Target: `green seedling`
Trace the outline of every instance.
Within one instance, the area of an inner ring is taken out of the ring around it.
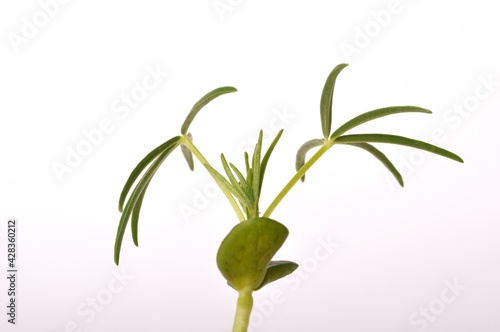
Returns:
[[[262,130],[252,155],[244,154],[245,168],[243,172],[227,161],[223,154],[220,155],[224,175],[215,169],[205,158],[193,143],[193,137],[188,131],[190,125],[200,110],[207,104],[219,96],[237,91],[232,87],[223,87],[215,89],[204,96],[193,106],[181,128],[181,135],[173,137],[157,147],[144,157],[133,170],[125,184],[119,200],[119,210],[122,214],[118,227],[114,250],[114,262],[119,265],[121,245],[129,219],[133,241],[138,246],[138,221],[144,195],[155,173],[166,159],[179,146],[190,168],[194,170],[194,157],[201,163],[219,186],[235,212],[239,222],[222,241],[216,256],[217,265],[228,285],[238,292],[238,297],[233,332],[242,332],[247,331],[253,303],[252,293],[270,283],[289,275],[299,266],[295,263],[288,261],[272,261],[274,256],[284,243],[288,235],[288,230],[283,224],[269,218],[273,211],[296,183],[300,180],[304,181],[306,172],[314,165],[323,154],[337,144],[347,145],[363,149],[379,160],[403,187],[402,176],[386,155],[371,143],[385,143],[402,145],[427,151],[463,163],[462,159],[454,153],[428,143],[400,136],[385,134],[345,134],[350,130],[366,122],[398,113],[417,113],[432,114],[429,110],[414,106],[394,106],[377,109],[364,113],[348,121],[332,132],[332,98],[337,77],[348,64],[340,64],[334,68],[327,78],[321,95],[320,110],[322,137],[309,140],[299,148],[296,157],[296,172],[262,214],[259,203],[265,173],[270,157],[284,130],[279,132],[266,151],[262,151]],[[318,148],[310,158],[306,158],[307,153]]]

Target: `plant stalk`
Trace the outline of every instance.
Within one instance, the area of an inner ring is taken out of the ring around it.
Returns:
[[[240,221],[244,221],[246,219],[238,204],[230,192],[214,177],[213,178],[227,198],[229,202],[233,208],[238,217]],[[182,142],[197,158],[206,168],[206,164],[210,165],[206,159],[191,141],[186,135],[182,135]]]
[[[279,193],[269,206],[265,212],[264,211],[263,217],[269,217],[281,201],[288,193],[291,189],[302,177],[319,158],[327,151],[333,146],[333,140],[327,140],[316,152],[297,172]]]
[[[247,332],[249,324],[251,312],[252,311],[253,303],[252,290],[243,290],[239,292],[236,311],[233,328],[232,332]]]

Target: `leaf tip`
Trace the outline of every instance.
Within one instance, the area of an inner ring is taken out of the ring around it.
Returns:
[[[464,163],[464,160],[459,156],[453,153],[449,152],[451,154],[448,156],[447,157],[455,161],[460,163]]]
[[[138,238],[138,231],[137,226],[138,226],[136,223],[135,227],[132,227],[132,236],[133,242],[136,247],[139,247]]]
[[[119,257],[119,253],[115,253],[114,258],[114,262],[116,266],[119,266],[119,259],[120,261]]]

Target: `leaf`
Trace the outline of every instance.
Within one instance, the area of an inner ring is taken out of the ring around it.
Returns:
[[[389,159],[379,150],[372,145],[367,143],[340,143],[361,148],[369,152],[379,160],[391,173],[396,179],[402,188],[403,186],[404,188],[404,184],[402,176]]]
[[[163,162],[178,145],[180,141],[180,137],[173,137],[177,140],[161,153],[150,166],[134,189],[129,199],[126,204],[121,216],[115,241],[114,256],[115,262],[118,266],[119,262],[120,252],[124,234],[129,219],[133,211],[148,185],[154,175]]]
[[[249,185],[246,180],[244,176],[234,164],[230,163],[229,164],[230,167],[234,173],[238,177],[239,185],[240,185],[244,184],[250,188]]]
[[[247,178],[247,183],[249,183],[249,184],[253,183],[252,180],[253,176],[253,172],[252,168],[250,168],[248,169]]]
[[[428,143],[404,137],[394,135],[380,134],[358,134],[354,135],[347,135],[338,137],[334,142],[341,143],[363,143],[368,142],[381,143],[385,143],[401,145],[407,146],[419,149],[440,155],[447,158],[463,163],[463,160],[457,155],[451,152]]]
[[[268,265],[265,277],[261,284],[253,290],[258,290],[268,284],[284,277],[292,273],[298,268],[299,264],[289,261],[271,261]]]
[[[231,169],[225,158],[224,154],[221,154],[221,158],[222,164],[228,178],[232,185],[233,186],[239,186],[238,182],[235,177],[231,170]]]
[[[336,79],[339,74],[348,64],[339,64],[332,70],[327,79],[325,83],[321,97],[320,108],[320,112],[323,135],[326,140],[329,137],[331,129],[332,115],[332,101],[333,95]]]
[[[324,144],[324,140],[322,139],[313,139],[308,141],[301,146],[297,152],[296,157],[296,171],[297,171],[304,166],[307,152],[313,148],[320,146]],[[305,174],[301,177],[301,181],[304,182],[305,180]]]
[[[245,178],[241,172],[236,168],[236,166],[231,163],[229,163],[229,165],[238,178],[239,182],[238,185],[240,185],[250,200],[253,200],[253,194],[251,186],[247,182]]]
[[[250,169],[249,162],[249,156],[247,152],[245,150],[244,155],[245,164],[246,174],[248,174]]]
[[[230,182],[226,179],[216,170],[211,166],[208,164],[204,164],[204,165],[209,172],[219,184],[229,191],[229,192],[239,200],[243,208],[247,206],[251,206],[251,203],[244,193],[241,190],[241,188],[232,186]]]
[[[231,287],[239,291],[246,289],[255,289],[261,285],[266,275],[268,266],[272,258],[285,241],[288,235],[288,230],[285,226],[278,222],[268,218],[256,218],[241,222],[234,227],[224,239],[219,248],[217,255],[217,265],[220,271]]]
[[[195,104],[186,118],[181,128],[181,132],[184,136],[186,134],[191,123],[197,114],[204,106],[217,97],[227,93],[236,92],[237,90],[236,88],[228,86],[224,87],[221,87],[213,90],[205,95]]]
[[[261,165],[261,155],[262,141],[263,133],[262,129],[259,133],[258,141],[254,150],[252,162],[253,175],[251,183],[254,195],[254,202],[257,204],[259,200],[260,187]]]
[[[140,212],[142,205],[143,200],[147,189],[147,185],[141,194],[138,199],[137,202],[132,211],[131,220],[131,229],[133,241],[136,246],[138,246],[138,225]]]
[[[122,212],[124,203],[128,193],[130,189],[136,180],[145,168],[157,157],[163,152],[168,149],[172,146],[177,145],[180,138],[179,136],[176,136],[163,143],[157,147],[145,156],[133,170],[129,176],[122,190],[119,200],[119,211]]]
[[[430,110],[414,106],[393,106],[391,107],[387,107],[374,110],[364,113],[350,120],[343,125],[338,128],[330,137],[331,140],[335,140],[335,139],[349,130],[366,122],[382,117],[394,114],[401,113],[407,113],[414,112],[432,114]]]
[[[259,187],[259,191],[258,195],[260,198],[260,193],[262,189],[263,180],[266,168],[270,157],[273,151],[283,132],[283,129],[281,129],[276,136],[266,152],[262,160],[261,165],[261,171]]]
[[[194,170],[194,166],[193,155],[191,151],[186,145],[182,144],[180,145],[182,153],[184,157],[187,162],[190,169],[192,171]],[[187,135],[188,139],[192,142],[192,136],[189,132]]]
[[[225,158],[223,154],[221,154],[221,160],[225,171],[232,187],[240,193],[240,195],[245,196],[248,201],[250,202],[253,200],[253,196],[251,191],[248,185],[245,187],[246,181],[245,183],[240,185],[232,172],[230,167]]]

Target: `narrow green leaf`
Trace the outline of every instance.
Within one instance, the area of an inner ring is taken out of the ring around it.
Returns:
[[[251,206],[251,203],[247,197],[240,191],[238,187],[233,187],[230,182],[226,179],[216,170],[211,166],[208,164],[204,164],[204,165],[211,175],[215,178],[216,178],[220,185],[221,185],[226,189],[234,196],[239,200],[243,208],[247,206]]]
[[[172,146],[176,146],[181,137],[177,136],[170,139],[157,147],[145,156],[133,170],[129,176],[124,186],[120,195],[119,202],[119,211],[122,212],[124,203],[128,193],[130,189],[136,180],[145,168],[157,157],[162,153],[167,150]]]
[[[362,114],[350,120],[338,128],[330,137],[330,139],[335,140],[335,139],[349,130],[366,122],[382,117],[394,114],[401,113],[409,113],[413,112],[430,114],[432,113],[430,110],[414,106],[393,106],[391,107],[386,107],[370,111]]]
[[[114,259],[116,264],[119,265],[120,252],[124,234],[129,219],[141,196],[144,192],[155,173],[164,161],[177,146],[180,140],[180,137],[176,137],[177,141],[162,152],[150,166],[136,186],[126,204],[121,216],[117,231],[114,249]]]
[[[234,164],[230,163],[229,164],[230,167],[234,173],[238,178],[239,183],[246,183],[244,184],[249,185],[246,180],[244,176]]]
[[[323,134],[325,139],[328,139],[331,130],[332,114],[332,102],[334,90],[336,79],[339,74],[348,64],[339,64],[332,70],[327,79],[325,83],[321,97],[320,108],[321,121]]]
[[[141,194],[138,199],[137,202],[132,211],[131,220],[131,228],[133,241],[136,246],[138,246],[138,225],[140,212],[142,205],[143,200],[147,189],[147,185]]]
[[[357,134],[355,135],[347,135],[338,137],[334,142],[341,143],[363,143],[367,142],[380,143],[386,143],[407,146],[419,149],[440,155],[447,158],[463,163],[463,160],[457,155],[451,152],[428,143],[404,137],[394,135],[380,134]]]
[[[245,150],[244,155],[245,164],[246,174],[248,174],[250,169],[249,162],[249,156],[247,152]]]
[[[252,201],[254,196],[250,185],[246,180],[242,173],[236,168],[236,166],[231,163],[229,163],[229,165],[232,170],[236,175],[238,177],[239,183],[238,183],[242,188],[251,202]]]
[[[236,88],[228,86],[224,87],[221,87],[213,90],[205,95],[195,104],[186,118],[181,128],[181,132],[184,136],[186,134],[191,123],[197,114],[204,106],[217,97],[227,93],[236,92],[237,90]]]
[[[253,172],[252,168],[249,168],[247,175],[247,183],[252,184],[250,183],[254,183],[252,182],[253,176]]]
[[[262,191],[263,180],[266,168],[270,157],[273,151],[283,132],[283,129],[281,129],[276,136],[269,147],[264,156],[261,163],[261,171],[260,178],[259,191],[258,195],[260,198],[261,189]]]
[[[222,160],[223,167],[232,186],[235,190],[239,191],[240,194],[244,196],[249,200],[247,201],[253,201],[253,196],[251,190],[249,190],[248,185],[245,191],[244,183],[240,185],[240,184],[236,178],[231,170],[231,168],[228,163],[223,154],[221,154],[221,162]]]
[[[402,188],[404,185],[403,179],[401,175],[390,160],[379,150],[372,145],[367,143],[341,143],[348,145],[357,147],[363,149],[367,151],[377,158],[391,173],[396,179]]]
[[[224,169],[228,178],[232,185],[233,186],[239,186],[239,184],[231,170],[231,169],[224,155],[225,154],[221,154],[221,161]]]
[[[308,141],[301,146],[297,152],[296,157],[296,171],[298,171],[305,164],[305,160],[307,152],[312,149],[316,147],[320,146],[324,144],[324,140],[322,139],[313,139]],[[305,180],[305,174],[301,177],[301,181],[304,182]]]
[[[261,151],[262,145],[263,131],[261,130],[259,134],[259,138],[254,151],[252,162],[253,173],[252,182],[252,187],[254,195],[254,201],[257,205],[259,199],[260,187],[259,189],[260,184],[261,168]]]
[[[299,264],[289,261],[272,261],[268,264],[266,274],[261,284],[253,290],[258,290],[268,284],[284,277],[292,273],[298,268]]]
[[[191,171],[195,170],[194,169],[194,164],[193,155],[191,151],[188,147],[183,144],[181,144],[181,150],[184,157]],[[192,136],[189,132],[187,135],[188,139],[192,142]]]

